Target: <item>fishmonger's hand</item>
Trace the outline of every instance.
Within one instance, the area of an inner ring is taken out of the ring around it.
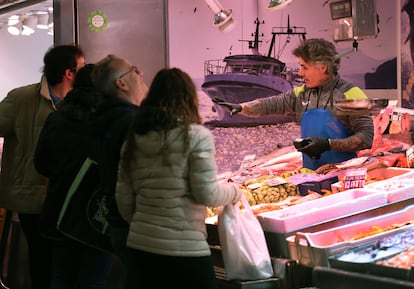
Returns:
[[[232,116],[242,111],[242,106],[239,104],[232,103],[226,102],[225,101],[215,97],[211,100],[219,105],[224,107],[230,111],[230,115]]]
[[[315,159],[319,159],[322,153],[331,149],[330,148],[329,140],[324,138],[320,138],[308,137],[310,138],[304,138],[300,143],[304,144],[300,147],[299,142],[296,141],[295,140],[294,145],[297,149],[299,151],[309,156],[310,158]]]

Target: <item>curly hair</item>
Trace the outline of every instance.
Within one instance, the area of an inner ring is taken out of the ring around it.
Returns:
[[[340,65],[340,58],[335,59],[334,57],[337,53],[336,49],[333,43],[321,38],[313,38],[305,40],[296,48],[292,52],[294,56],[302,58],[305,62],[310,63],[320,63],[328,65],[329,68],[332,63],[334,75],[338,72]]]

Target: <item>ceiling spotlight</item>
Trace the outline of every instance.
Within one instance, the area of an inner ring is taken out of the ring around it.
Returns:
[[[11,34],[16,36],[21,34],[21,28],[19,26],[21,25],[17,24],[16,25],[8,26],[8,32]]]
[[[37,23],[36,27],[39,29],[48,29],[49,13],[46,11],[37,11],[36,13],[37,19]]]
[[[9,17],[8,20],[8,25],[17,25],[15,24],[19,23],[20,19],[20,16],[18,15],[13,15]]]
[[[224,30],[228,31],[230,27],[233,27],[234,21],[232,17],[232,10],[230,9],[224,9],[218,0],[205,0],[205,1],[214,14],[214,20],[213,25],[218,27],[220,31],[224,31]]]
[[[13,15],[8,18],[8,32],[13,35],[20,35],[22,30],[22,26],[21,22],[20,17],[19,15]]]
[[[291,0],[271,0],[269,3],[267,8],[271,10],[276,10],[280,9],[284,7],[293,1]]]

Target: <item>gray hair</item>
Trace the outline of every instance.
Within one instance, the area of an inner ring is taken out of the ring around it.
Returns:
[[[119,63],[124,61],[123,59],[116,56],[111,53],[104,58],[96,63],[94,69],[92,73],[92,80],[96,88],[102,95],[104,97],[116,96],[118,93],[118,89],[116,85],[116,80],[119,76]]]
[[[298,47],[293,50],[293,55],[302,58],[305,62],[310,63],[317,63],[324,64],[328,66],[328,74],[332,64],[333,72],[335,75],[339,69],[340,65],[340,58],[334,58],[337,52],[333,43],[321,38],[314,38],[312,39],[308,39],[303,41]]]

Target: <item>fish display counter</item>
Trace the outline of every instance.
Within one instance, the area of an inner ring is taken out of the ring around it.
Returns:
[[[347,172],[361,168],[357,160],[353,160],[354,164],[324,175],[322,179],[314,178],[322,175],[302,168],[285,171],[277,174],[237,174],[223,181],[231,181],[239,183],[264,231],[270,256],[277,259],[288,260],[297,264],[297,268],[305,268],[306,273],[295,272],[289,276],[294,279],[301,279],[301,286],[312,286],[311,272],[318,267],[348,271],[343,267],[337,268],[332,266],[332,258],[359,246],[373,246],[380,238],[414,230],[411,217],[414,216],[414,181],[414,169],[408,168],[379,166],[375,165],[366,170],[366,183],[360,188],[334,190],[334,186],[343,181]],[[216,261],[220,259],[220,244],[217,229],[217,216],[220,208],[209,208],[206,221],[209,243]],[[388,276],[411,276],[407,269],[397,269],[398,274],[389,273]],[[257,163],[253,166],[261,170],[268,165],[275,166],[274,159],[267,159],[266,166]],[[395,250],[382,257],[390,257],[403,252]],[[328,179],[330,189],[322,188],[321,184]],[[313,185],[305,190],[299,190],[304,184]],[[288,157],[296,156],[292,152]],[[383,265],[376,264],[379,269]],[[286,288],[291,289],[302,288],[298,287]],[[290,284],[296,283],[290,280]]]

